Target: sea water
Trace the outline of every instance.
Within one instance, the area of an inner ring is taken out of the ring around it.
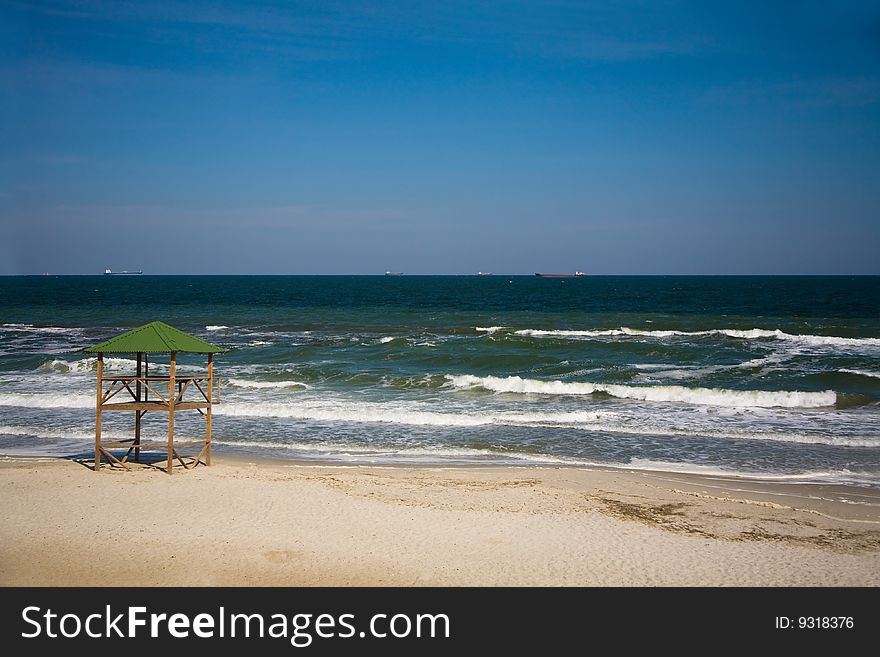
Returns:
[[[258,276],[0,277],[0,452],[72,456],[89,453],[94,433],[95,359],[79,350],[148,321],[161,320],[229,350],[216,359],[222,402],[214,408],[214,452],[351,463],[603,465],[658,470],[731,473],[775,479],[880,485],[880,277],[590,277],[563,279],[498,276],[262,277]],[[131,438],[133,413],[106,413],[104,435]],[[112,355],[104,361],[110,373],[134,372],[132,355]],[[155,412],[146,416],[144,434],[162,438],[168,417]],[[191,435],[204,429],[197,413],[180,413],[177,431]],[[181,371],[199,371],[203,358],[183,356]],[[158,355],[153,371],[163,371]]]

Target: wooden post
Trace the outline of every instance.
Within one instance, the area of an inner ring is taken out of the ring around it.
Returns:
[[[176,393],[175,382],[176,358],[176,352],[171,352],[170,359],[170,368],[168,396],[168,430],[167,447],[168,451],[167,460],[167,471],[170,476],[172,473],[174,419]]]
[[[209,353],[207,357],[207,365],[208,383],[207,387],[209,392],[208,397],[208,405],[206,411],[206,445],[205,449],[207,466],[211,466],[211,442],[212,420],[212,407],[213,371],[213,354]]]
[[[140,455],[141,423],[142,412],[141,409],[135,409],[135,437],[134,441],[135,449],[135,462],[139,462]],[[141,380],[142,374],[142,352],[137,352],[137,363],[136,400],[139,404],[141,402],[142,386]]]
[[[102,419],[102,401],[103,383],[102,379],[103,371],[103,352],[97,353],[97,384],[96,407],[96,422],[95,445],[95,471],[98,472],[101,466],[101,441]]]

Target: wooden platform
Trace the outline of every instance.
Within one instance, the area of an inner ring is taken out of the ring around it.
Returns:
[[[171,410],[171,404],[167,402],[151,401],[144,401],[138,402],[135,401],[131,402],[107,403],[101,405],[103,411],[123,410],[128,411],[163,411],[167,412]],[[175,410],[189,410],[206,409],[211,406],[211,402],[193,402],[178,402],[173,405]]]

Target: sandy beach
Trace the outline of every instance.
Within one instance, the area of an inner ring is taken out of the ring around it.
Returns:
[[[0,462],[0,488],[3,499],[0,538],[0,585],[267,585],[412,586],[433,585],[668,586],[813,585],[874,586],[880,584],[880,490],[809,484],[782,484],[703,476],[584,468],[430,467],[354,467],[224,459],[213,466],[167,475],[154,469],[92,471],[84,464],[62,459],[6,457]]]

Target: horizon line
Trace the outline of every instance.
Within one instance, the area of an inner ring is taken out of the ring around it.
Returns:
[[[380,273],[211,273],[158,273],[124,274],[120,272],[117,276],[165,277],[188,276],[218,276],[293,277],[366,277],[389,278],[451,277],[500,278],[510,277],[523,278],[541,278],[535,273],[493,273],[489,274],[471,273],[429,273],[407,274],[403,272],[396,272],[392,274]],[[603,277],[764,277],[880,277],[879,273],[637,273],[606,273],[586,274],[576,277],[572,275],[573,279],[585,279]],[[89,277],[104,278],[106,274],[58,273],[38,273],[0,274],[0,278],[27,277],[49,278],[68,277]]]

